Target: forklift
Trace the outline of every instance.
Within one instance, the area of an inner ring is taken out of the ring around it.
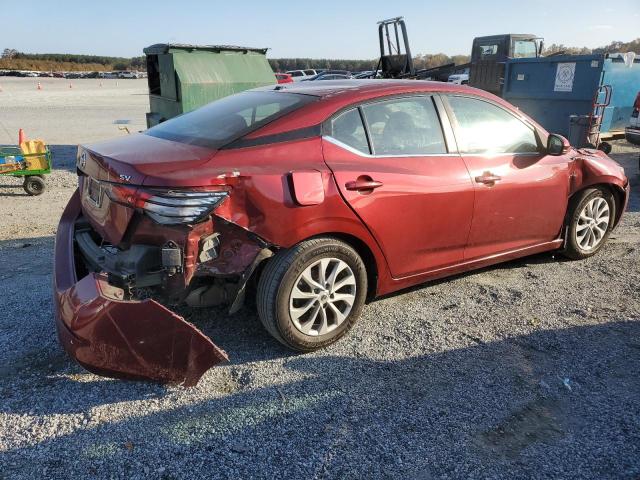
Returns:
[[[407,78],[417,78],[409,45],[406,26],[402,16],[384,20],[378,22],[378,31],[380,51],[380,58],[377,66],[373,74],[373,78],[379,71],[382,78],[390,79]],[[389,32],[391,27],[392,33]]]
[[[537,57],[541,55],[544,44],[542,38],[527,34],[508,34],[479,37],[474,39],[472,48],[471,63],[463,65],[456,65],[452,63],[426,69],[416,70],[412,57],[404,18],[400,16],[384,20],[378,21],[378,32],[380,52],[380,57],[375,71],[372,76],[378,73],[382,78],[391,79],[418,79],[442,81],[446,82],[449,75],[469,68],[469,85],[500,95],[504,81],[505,63],[507,58],[522,58]]]

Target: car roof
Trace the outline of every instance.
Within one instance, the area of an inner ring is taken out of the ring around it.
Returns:
[[[346,96],[351,92],[360,96],[365,92],[373,97],[379,95],[391,95],[395,93],[426,91],[430,92],[449,91],[468,91],[469,87],[452,86],[442,82],[415,80],[359,79],[346,79],[342,80],[328,80],[321,83],[305,82],[300,82],[289,84],[272,85],[255,89],[259,91],[283,91],[290,93],[309,95],[320,97],[332,97],[339,93]]]

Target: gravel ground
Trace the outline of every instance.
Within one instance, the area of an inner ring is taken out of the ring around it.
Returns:
[[[0,327],[0,478],[365,478],[564,478],[640,478],[640,186],[637,163],[638,151],[618,142],[612,156],[625,165],[633,184],[632,201],[623,221],[599,255],[583,261],[567,261],[552,254],[539,255],[435,283],[371,303],[350,335],[325,351],[301,355],[288,352],[265,332],[250,307],[229,318],[217,310],[185,310],[184,314],[231,355],[231,363],[211,369],[195,388],[168,387],[150,383],[113,380],[91,375],[69,360],[57,343],[52,316],[51,273],[53,238],[58,218],[75,185],[72,147],[56,147],[59,170],[47,177],[48,192],[32,199],[10,182],[0,180],[0,286],[4,299]]]

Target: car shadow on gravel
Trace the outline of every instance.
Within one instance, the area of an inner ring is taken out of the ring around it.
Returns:
[[[611,323],[552,330],[392,361],[315,354],[303,355],[287,360],[282,367],[282,378],[295,378],[275,385],[252,387],[251,383],[229,394],[215,388],[173,391],[182,400],[194,393],[188,406],[166,405],[160,410],[145,397],[162,393],[162,387],[117,381],[53,382],[30,397],[32,421],[61,412],[84,412],[83,420],[71,431],[25,446],[4,448],[5,473],[11,477],[10,461],[19,467],[21,459],[29,459],[51,475],[139,475],[142,463],[172,479],[215,472],[220,478],[440,478],[499,477],[504,478],[636,478],[640,473],[638,433],[640,426],[640,321],[619,320]],[[5,415],[25,412],[16,405],[26,392],[5,391],[0,410]],[[110,417],[103,406],[123,400],[139,402],[128,414]]]
[[[496,272],[522,269],[524,273],[531,274],[527,267],[534,265],[540,265],[553,264],[571,261],[556,251],[550,251],[537,254],[516,259],[505,262],[451,275],[443,278],[430,281],[384,295],[373,300],[375,302],[403,295],[439,285],[451,282],[461,278],[470,278],[490,272]]]

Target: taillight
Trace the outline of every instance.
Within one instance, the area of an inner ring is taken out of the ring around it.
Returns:
[[[640,92],[638,92],[637,96],[634,103],[634,110],[639,110],[640,112]]]
[[[158,223],[166,225],[185,224],[198,222],[206,217],[227,198],[229,191],[223,188],[212,190],[192,190],[148,189],[118,184],[106,184],[106,192],[109,198],[115,202],[140,209],[153,220]]]
[[[167,224],[195,223],[207,216],[228,197],[228,192],[223,190],[215,191],[176,191],[144,190],[142,197],[138,191],[140,206],[147,215],[158,223]]]

